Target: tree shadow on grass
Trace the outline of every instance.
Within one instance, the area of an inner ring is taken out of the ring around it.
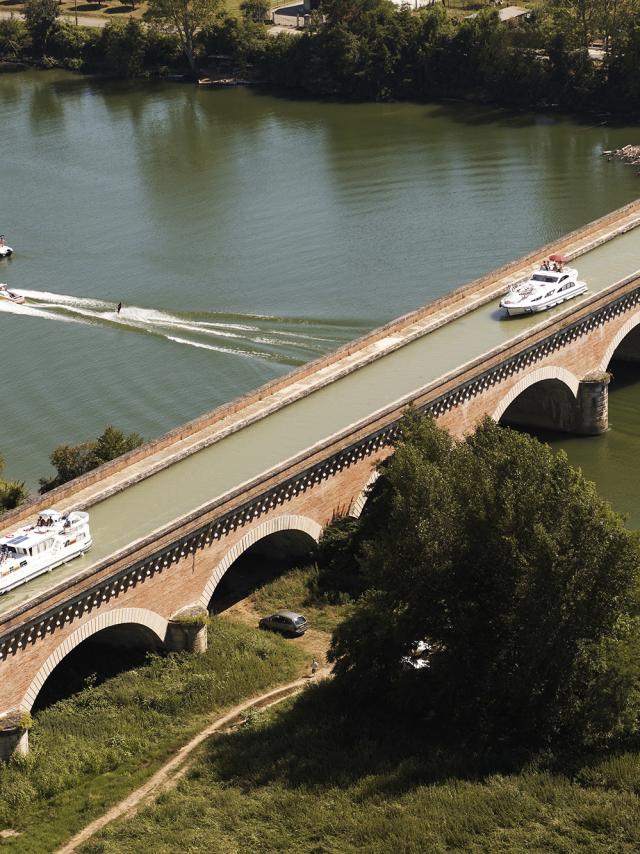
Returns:
[[[134,6],[130,5],[121,5],[119,6],[105,9],[105,14],[112,15],[125,14],[129,14],[135,10]]]
[[[77,12],[86,12],[101,11],[104,5],[103,3],[85,3],[77,6]]]
[[[225,784],[236,786],[245,792],[275,784],[293,788],[347,788],[363,780],[358,790],[359,797],[379,797],[381,793],[399,795],[416,787],[453,779],[479,780],[489,775],[521,770],[525,759],[510,752],[506,756],[479,754],[434,739],[425,721],[380,708],[380,704],[366,708],[359,704],[350,704],[341,686],[335,683],[321,683],[307,691],[288,708],[279,711],[267,725],[249,725],[237,732],[218,739],[209,746],[207,759],[215,776]]]

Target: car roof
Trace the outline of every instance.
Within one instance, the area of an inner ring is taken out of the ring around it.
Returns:
[[[288,610],[280,610],[276,612],[271,616],[282,616],[291,619],[295,619],[302,616],[301,614]]]

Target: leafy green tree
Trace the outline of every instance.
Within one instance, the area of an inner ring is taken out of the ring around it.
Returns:
[[[77,26],[67,21],[63,21],[57,27],[51,37],[48,48],[52,55],[62,60],[83,60],[88,45],[94,35],[88,28]]]
[[[269,0],[243,0],[240,5],[240,10],[245,18],[256,23],[261,23],[269,18],[271,6]]]
[[[31,37],[34,49],[40,55],[45,53],[50,39],[57,27],[59,11],[58,0],[28,0],[23,9],[27,28]]]
[[[13,509],[18,506],[26,500],[28,496],[27,491],[23,482],[13,481],[7,481],[1,478],[5,463],[4,458],[0,454],[0,515],[5,512]]]
[[[403,439],[393,456],[384,462],[362,523],[359,561],[370,588],[334,637],[331,654],[338,676],[355,689],[408,702],[436,725],[476,739],[533,747],[571,743],[579,747],[605,744],[616,738],[638,733],[640,717],[640,627],[638,603],[640,547],[637,539],[567,459],[536,440],[487,422],[465,441],[456,443],[430,420],[411,415],[403,423]],[[430,667],[404,674],[398,663],[418,638],[431,643]]]
[[[221,0],[149,0],[145,18],[162,31],[177,34],[183,51],[193,74],[197,75],[197,62],[196,51],[198,34],[213,24],[221,8]]]
[[[330,595],[335,592],[344,592],[356,597],[363,591],[363,580],[356,557],[360,543],[360,521],[348,516],[337,519],[324,529],[317,546],[317,562],[319,571],[318,582],[320,589]]]
[[[139,446],[143,443],[142,437],[136,433],[126,434],[112,426],[107,426],[102,434],[96,440],[90,440],[74,445],[62,445],[55,449],[50,456],[50,460],[57,473],[54,477],[40,479],[40,493],[44,493],[96,468],[105,463],[118,457]]]
[[[22,19],[15,17],[0,20],[0,57],[7,59],[17,59],[29,45],[30,41],[29,32],[25,23]]]
[[[126,23],[118,21],[110,21],[103,30],[103,47],[105,58],[109,67],[121,76],[135,77],[141,74],[144,68],[145,57],[147,46],[147,33],[145,28],[139,20],[130,17]]]

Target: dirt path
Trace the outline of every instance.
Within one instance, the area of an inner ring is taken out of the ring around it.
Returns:
[[[328,632],[310,629],[303,636],[286,641],[302,648],[309,657],[309,666],[313,657],[320,662],[320,669],[313,680],[308,675],[246,700],[231,709],[208,725],[189,741],[175,752],[172,756],[149,780],[80,831],[69,841],[57,850],[56,854],[72,854],[102,828],[116,819],[134,815],[138,809],[158,796],[161,792],[174,787],[189,769],[194,751],[213,734],[231,729],[243,721],[244,713],[251,710],[268,708],[301,691],[313,681],[330,677],[330,670],[326,656],[331,636]],[[233,602],[222,609],[218,617],[240,622],[255,627],[260,616],[253,603],[248,597]]]
[[[129,817],[136,813],[140,807],[156,797],[163,791],[173,787],[187,771],[190,765],[189,759],[195,750],[209,737],[215,733],[229,729],[242,722],[244,713],[250,710],[267,708],[303,690],[312,681],[307,677],[303,677],[245,701],[211,723],[181,748],[145,783],[84,828],[55,853],[58,854],[71,854],[103,827],[120,817]],[[315,679],[326,678],[330,675],[328,668],[321,668]]]

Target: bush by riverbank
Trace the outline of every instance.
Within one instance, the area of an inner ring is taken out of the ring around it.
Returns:
[[[553,851],[632,852],[640,846],[640,754],[628,752],[563,764],[547,756],[518,768],[517,757],[477,756],[430,742],[428,728],[412,720],[409,708],[404,719],[387,720],[371,708],[345,716],[345,700],[336,685],[322,685],[281,707],[255,716],[244,730],[209,742],[204,753],[175,791],[168,792],[134,818],[109,827],[82,848],[83,854],[144,854],[151,838],[158,854],[179,850],[217,854],[249,848],[257,853],[289,850],[343,854],[350,852],[489,852]]]
[[[53,851],[66,839],[149,776],[163,759],[224,709],[272,685],[288,681],[300,672],[305,657],[299,649],[276,636],[224,620],[214,620],[209,627],[209,649],[205,655],[173,654],[166,657],[153,656],[148,663],[62,701],[35,715],[30,735],[31,754],[17,758],[7,766],[0,765],[0,829],[12,828],[21,835],[1,840],[0,847],[15,854],[38,854]]]

